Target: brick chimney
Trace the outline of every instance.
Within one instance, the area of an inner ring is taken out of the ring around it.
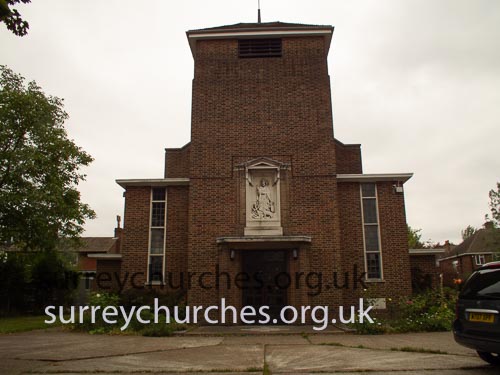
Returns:
[[[121,228],[121,216],[119,215],[116,216],[117,221],[117,225],[115,229],[114,230],[114,237],[117,238],[116,249],[116,253],[121,253],[121,249],[123,233],[123,228]]]
[[[443,247],[444,247],[445,251],[445,253],[449,252],[451,249],[450,243],[449,240],[446,240]]]

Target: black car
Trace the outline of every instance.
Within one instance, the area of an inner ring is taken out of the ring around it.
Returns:
[[[496,365],[500,365],[500,262],[492,262],[483,266],[472,274],[465,283],[459,296],[456,308],[456,319],[453,325],[453,331],[456,342],[462,345],[476,350],[481,358],[491,364]]]

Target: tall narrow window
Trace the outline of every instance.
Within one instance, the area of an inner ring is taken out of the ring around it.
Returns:
[[[151,209],[149,237],[148,266],[148,283],[162,283],[164,279],[164,263],[165,243],[166,199],[166,188],[153,188],[151,192]]]
[[[367,279],[382,279],[382,261],[380,241],[379,221],[376,183],[366,183],[361,185],[361,192],[362,210],[365,256],[365,268],[367,275]]]

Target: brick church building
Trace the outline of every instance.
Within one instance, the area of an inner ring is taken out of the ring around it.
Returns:
[[[167,148],[165,154],[164,178],[116,180],[124,188],[125,206],[123,235],[120,254],[98,256],[98,271],[113,270],[119,272],[126,288],[150,286],[162,290],[184,289],[188,305],[218,305],[222,297],[235,307],[269,305],[272,311],[284,305],[350,305],[366,293],[376,298],[380,308],[384,308],[385,298],[409,295],[411,291],[410,271],[403,185],[412,175],[408,173],[363,174],[360,144],[345,144],[334,138],[330,80],[327,62],[334,28],[330,26],[273,22],[269,23],[246,23],[188,31],[187,37],[194,61],[194,77],[192,85],[191,141],[181,148]]]

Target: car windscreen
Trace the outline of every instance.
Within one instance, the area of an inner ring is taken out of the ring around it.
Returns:
[[[500,299],[500,269],[488,269],[475,272],[465,284],[459,298],[466,299]]]

